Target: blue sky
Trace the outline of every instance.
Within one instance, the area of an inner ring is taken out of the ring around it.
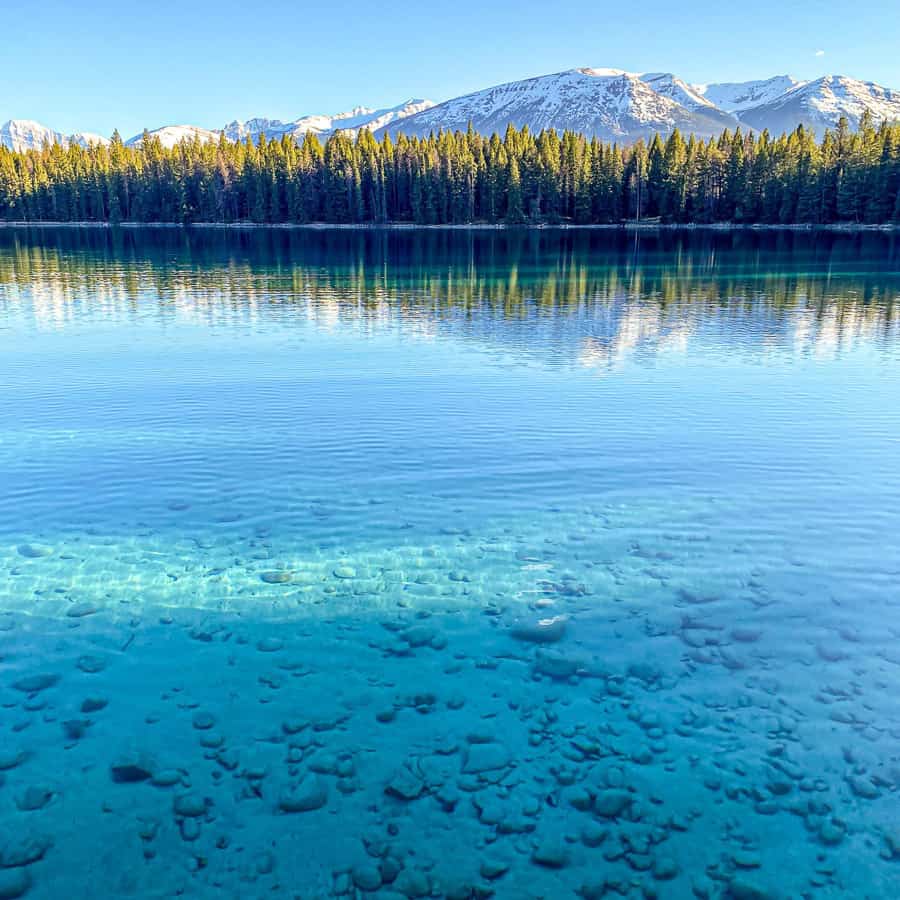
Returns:
[[[261,116],[290,119],[311,113],[335,113],[356,105],[389,106],[414,96],[440,100],[498,83],[579,66],[607,66],[639,71],[672,71],[690,81],[742,80],[786,73],[805,79],[828,73],[851,75],[900,89],[900,20],[895,3],[862,0],[854,4],[822,0],[675,3],[649,0],[639,2],[466,0],[439,3],[341,0],[313,3],[283,0],[161,0],[148,4],[85,0],[43,0],[39,15],[24,13],[22,4],[0,0],[0,19],[3,23],[3,74],[0,80],[0,118],[34,118],[62,132],[85,130],[108,134],[116,126],[126,138],[146,127],[180,122],[218,128],[231,119]]]

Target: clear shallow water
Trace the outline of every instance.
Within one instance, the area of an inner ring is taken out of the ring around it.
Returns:
[[[27,896],[434,897],[890,897],[900,894],[900,650],[900,407],[900,251],[891,237],[740,234],[623,237],[604,233],[139,232],[124,233],[0,231],[0,888]]]

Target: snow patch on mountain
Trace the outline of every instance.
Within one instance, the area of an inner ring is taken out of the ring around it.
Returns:
[[[147,132],[151,138],[158,138],[163,147],[170,149],[182,142],[197,139],[202,143],[219,140],[221,132],[190,125],[169,125]],[[144,133],[132,137],[125,142],[128,146],[140,147],[143,143]]]
[[[704,110],[715,109],[716,105],[708,99],[695,87],[669,73],[643,73],[639,77],[655,91],[692,110]]]
[[[733,83],[715,83],[692,86],[694,91],[712,104],[725,112],[736,113],[764,104],[769,103],[799,85],[804,84],[787,75],[780,75],[768,79]]]
[[[21,120],[7,120],[0,128],[0,144],[17,152],[23,152],[29,150],[39,150],[46,144],[65,141],[65,136],[33,120]]]

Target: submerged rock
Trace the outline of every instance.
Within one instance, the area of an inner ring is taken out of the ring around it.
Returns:
[[[12,683],[12,687],[20,692],[32,694],[45,690],[57,684],[60,679],[60,675],[53,673],[47,673],[43,674],[38,674],[21,678]]]
[[[532,861],[542,866],[557,869],[563,868],[568,863],[568,853],[564,844],[557,840],[549,839],[541,842],[532,854]]]
[[[547,651],[539,650],[536,654],[534,668],[535,673],[555,679],[565,680],[576,675],[583,664],[584,660],[555,651]]]
[[[86,673],[91,674],[95,674],[104,670],[108,663],[107,657],[96,655],[85,654],[78,658],[76,664],[77,668]]]
[[[41,558],[49,556],[53,554],[53,548],[46,545],[35,543],[26,543],[18,546],[17,550],[20,555],[27,558]]]
[[[549,618],[543,618],[536,621],[524,621],[516,622],[510,630],[511,635],[518,640],[535,643],[554,643],[559,641],[565,636],[567,625],[567,618],[562,615]]]
[[[324,807],[327,801],[327,788],[324,782],[316,776],[307,775],[297,782],[283,788],[279,795],[278,804],[280,810],[289,813],[312,811]]]
[[[407,766],[403,766],[394,775],[387,784],[385,788],[385,793],[407,801],[413,800],[419,797],[425,788],[423,780]]]
[[[49,803],[53,795],[53,791],[48,787],[40,785],[30,785],[16,800],[16,806],[23,811],[33,811],[40,810]]]
[[[462,771],[467,774],[474,774],[504,768],[511,764],[510,752],[501,744],[494,742],[487,743],[474,743],[469,746]]]
[[[182,774],[178,770],[172,769],[157,771],[152,775],[151,782],[154,786],[161,787],[169,787],[182,782]]]
[[[148,780],[152,777],[154,767],[152,761],[148,758],[141,754],[127,754],[116,761],[111,767],[111,777],[114,783],[135,783]]]
[[[290,572],[278,570],[280,571],[268,571],[260,573],[260,578],[264,583],[271,584],[286,584],[291,582],[292,576]]]
[[[284,642],[279,638],[273,636],[269,636],[258,641],[256,645],[257,650],[268,653],[280,651],[284,646]]]
[[[630,808],[633,802],[633,795],[627,790],[613,788],[599,792],[594,800],[594,809],[597,814],[605,818],[617,818]]]
[[[70,618],[83,618],[94,614],[98,612],[98,606],[86,601],[71,605],[66,611],[66,616]]]
[[[192,718],[192,726],[198,730],[207,730],[212,728],[216,724],[216,719],[214,715],[210,713],[202,711],[197,711]]]
[[[380,870],[373,864],[366,863],[355,866],[351,872],[351,877],[357,888],[363,891],[376,891],[381,887],[382,881],[382,876]]]
[[[742,876],[738,876],[729,883],[726,897],[730,900],[772,900],[775,896],[772,892],[755,882],[749,880]]]
[[[43,858],[47,851],[52,845],[52,841],[49,837],[41,835],[18,835],[0,846],[0,868],[8,868],[26,866]]]
[[[207,799],[197,794],[190,793],[177,796],[173,798],[173,810],[176,816],[188,818],[193,818],[205,815],[208,806]]]
[[[870,779],[854,774],[853,774],[847,777],[847,781],[853,793],[857,796],[864,799],[874,799],[880,796],[880,792],[876,786]]]
[[[424,872],[414,869],[405,869],[398,876],[393,885],[394,890],[412,900],[415,898],[427,897],[431,892],[431,886],[429,878]]]

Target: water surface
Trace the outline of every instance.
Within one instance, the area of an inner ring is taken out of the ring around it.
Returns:
[[[539,897],[880,898],[900,895],[900,592],[900,249],[892,236],[742,233],[215,231],[0,230],[0,897]]]

